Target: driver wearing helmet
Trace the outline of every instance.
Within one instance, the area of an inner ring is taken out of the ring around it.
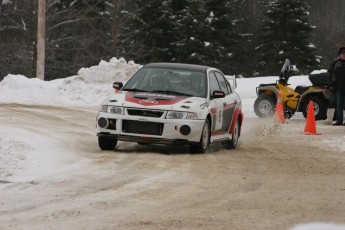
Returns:
[[[204,76],[201,74],[199,74],[193,73],[190,77],[191,90],[195,92],[196,94],[196,96],[202,96],[204,92],[204,86],[203,82]]]
[[[151,90],[155,91],[160,90],[162,90],[166,88],[166,80],[164,76],[156,76],[152,78],[151,79],[151,88],[152,86]]]

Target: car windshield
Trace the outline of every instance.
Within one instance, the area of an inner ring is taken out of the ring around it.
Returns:
[[[143,67],[131,78],[129,80],[121,90],[128,91],[134,91],[141,92],[139,91],[179,95],[201,97],[206,97],[207,84],[205,72],[199,72],[190,70],[170,68],[153,68]]]

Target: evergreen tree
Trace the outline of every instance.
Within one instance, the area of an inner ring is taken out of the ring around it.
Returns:
[[[206,0],[204,16],[206,31],[202,34],[205,44],[206,58],[204,62],[216,67],[227,73],[231,74],[239,73],[239,66],[241,41],[238,35],[235,31],[238,26],[237,22],[241,20],[235,18],[233,10],[240,1],[218,0]]]
[[[172,27],[171,32],[173,38],[170,42],[170,46],[173,52],[173,56],[171,61],[180,62],[192,63],[197,64],[204,64],[205,55],[204,48],[205,50],[203,34],[205,33],[205,27],[204,18],[202,12],[204,3],[197,0],[189,0],[191,1],[183,0],[172,0],[172,8],[170,17],[171,27]]]
[[[131,9],[122,11],[122,17],[126,18],[127,22],[125,27],[123,28],[119,38],[119,46],[123,50],[119,53],[127,59],[133,59],[138,63],[144,64],[149,62],[158,61],[167,61],[171,55],[168,50],[169,40],[168,32],[170,31],[170,27],[168,19],[168,14],[170,5],[169,1],[149,0],[133,0],[131,5],[127,5]],[[164,59],[161,59],[163,53],[165,54]]]
[[[235,32],[236,24],[233,19],[232,10],[236,2],[243,2],[232,0],[209,0],[205,1],[197,0],[167,0],[163,1],[153,0],[134,0],[135,5],[131,9],[138,9],[134,12],[124,11],[128,19],[128,27],[124,28],[122,38],[118,39],[121,42],[120,46],[123,47],[123,55],[132,58],[137,62],[142,63],[161,61],[181,62],[208,65],[220,68],[225,72],[230,73],[239,72],[237,59],[236,55],[239,54],[238,37]]]
[[[262,29],[262,43],[257,47],[258,59],[260,60],[257,67],[260,75],[280,74],[279,73],[283,63],[286,58],[290,59],[291,63],[297,66],[301,73],[308,73],[319,65],[319,61],[315,54],[315,47],[309,41],[309,37],[313,28],[308,22],[308,4],[303,0],[269,0],[264,7]]]

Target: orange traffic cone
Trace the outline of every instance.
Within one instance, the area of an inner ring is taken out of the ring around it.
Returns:
[[[278,93],[277,103],[276,106],[275,117],[275,121],[282,123],[285,123],[285,118],[283,105],[281,93]]]
[[[321,135],[321,134],[316,132],[316,125],[314,111],[314,106],[313,101],[310,101],[308,107],[307,116],[307,120],[306,125],[304,131],[305,134],[310,135]]]

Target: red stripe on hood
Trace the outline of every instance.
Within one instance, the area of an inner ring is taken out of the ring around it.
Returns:
[[[140,92],[140,93],[127,92],[125,98],[126,101],[138,104],[145,106],[164,105],[171,105],[183,100],[187,98],[185,97],[179,97],[172,95],[161,94],[153,93]]]

